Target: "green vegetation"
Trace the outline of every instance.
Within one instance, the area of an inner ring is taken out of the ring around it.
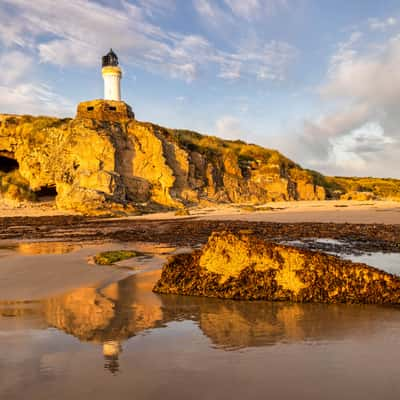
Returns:
[[[369,198],[373,195],[379,199],[385,199],[400,200],[400,179],[386,178],[360,177],[351,177],[325,176],[315,171],[307,170],[307,172],[313,176],[314,183],[325,188],[327,194],[327,198],[336,199],[343,197],[351,198],[355,200],[365,200]]]
[[[250,144],[240,140],[226,140],[213,136],[203,135],[192,131],[186,130],[160,129],[159,133],[163,135],[166,139],[173,142],[189,151],[195,151],[203,155],[209,160],[218,168],[223,168],[224,164],[238,165],[244,177],[249,176],[250,170],[262,170],[262,174],[280,174],[293,176],[301,174],[310,182],[313,182],[313,176],[289,159],[276,150],[265,148],[255,144]]]
[[[326,180],[331,186],[336,188],[344,193],[355,192],[371,192],[377,197],[383,199],[387,199],[400,200],[400,179],[384,178],[377,178],[367,177],[363,178],[355,177],[325,177]]]
[[[102,252],[97,255],[94,257],[94,261],[96,264],[103,265],[111,265],[117,262],[136,257],[138,256],[138,253],[134,251],[126,250],[118,250],[116,251],[110,251]]]

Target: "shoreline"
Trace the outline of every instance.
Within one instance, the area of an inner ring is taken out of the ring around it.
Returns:
[[[174,212],[153,214],[138,217],[104,218],[75,215],[52,214],[0,217],[0,248],[3,257],[9,256],[0,275],[2,295],[8,300],[34,299],[46,297],[85,285],[95,288],[107,281],[121,280],[128,272],[110,267],[88,267],[86,257],[102,249],[114,249],[125,248],[132,242],[164,244],[178,248],[187,246],[193,248],[206,243],[210,234],[215,231],[224,231],[252,233],[260,238],[272,241],[314,239],[318,238],[333,239],[341,242],[332,246],[339,246],[343,252],[349,247],[356,251],[389,252],[400,253],[400,204],[388,202],[342,202],[321,202],[279,203],[271,204],[272,209],[259,206],[263,211],[257,211],[257,207],[248,208],[242,205],[219,206],[206,209],[191,209],[191,215],[182,217],[175,216]],[[64,254],[70,266],[63,270],[57,268],[57,254]],[[19,254],[11,252],[13,244],[18,246]]]
[[[16,207],[0,203],[0,223],[4,218],[77,217],[104,220],[173,220],[190,219],[219,221],[234,220],[290,223],[303,222],[328,223],[363,223],[400,225],[400,202],[392,201],[363,201],[341,200],[326,200],[322,201],[307,201],[271,202],[260,205],[236,204],[217,204],[211,207],[196,207],[188,208],[190,216],[176,216],[175,211],[159,212],[133,216],[110,217],[94,216],[84,216],[74,211],[58,210],[52,202],[22,204]]]

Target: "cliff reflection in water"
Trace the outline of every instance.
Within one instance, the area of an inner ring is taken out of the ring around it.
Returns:
[[[257,301],[253,302],[190,297],[169,295],[161,295],[163,306],[163,317],[166,322],[174,320],[185,320],[189,319],[197,322],[203,334],[209,338],[215,347],[226,350],[235,350],[243,348],[273,345],[281,343],[315,342],[322,341],[339,341],[344,339],[371,335],[378,331],[384,321],[400,321],[400,310],[388,307],[368,305],[320,304],[311,304],[268,302]]]
[[[154,281],[158,276],[158,272],[143,274],[139,279],[134,275],[100,289],[92,288],[82,288],[71,292],[63,296],[51,299],[45,302],[45,317],[48,324],[76,337],[82,341],[102,344],[105,361],[105,367],[114,373],[118,371],[118,359],[122,348],[121,343],[140,332],[156,327],[161,326],[163,318],[161,310],[161,303],[158,297],[152,294],[151,289]]]
[[[400,320],[400,314],[391,308],[372,306],[246,302],[190,297],[167,295],[159,296],[151,292],[154,283],[159,277],[159,270],[132,276],[102,288],[82,288],[74,290],[64,295],[45,300],[30,307],[25,304],[9,304],[0,306],[0,330],[2,326],[1,321],[13,317],[29,319],[33,314],[40,318],[41,324],[36,323],[35,328],[54,327],[83,341],[101,344],[105,361],[105,367],[113,373],[117,372],[119,367],[119,357],[125,341],[131,337],[150,329],[166,327],[169,322],[188,320],[193,321],[210,340],[215,347],[227,350],[233,350],[241,348],[308,341],[333,341],[369,335],[379,330],[381,325],[387,318]]]

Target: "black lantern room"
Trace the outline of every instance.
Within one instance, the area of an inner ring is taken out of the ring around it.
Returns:
[[[102,67],[114,66],[118,66],[119,64],[117,55],[116,55],[112,49],[110,49],[110,50],[106,55],[102,57]]]

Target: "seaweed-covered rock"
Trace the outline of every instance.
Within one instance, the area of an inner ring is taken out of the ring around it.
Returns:
[[[118,250],[114,251],[108,251],[102,252],[93,257],[93,261],[97,264],[100,265],[112,265],[118,262],[130,259],[138,256],[138,253],[134,251],[130,250]]]
[[[181,254],[174,257],[164,266],[161,277],[154,288],[154,292],[235,299],[307,302],[340,303],[400,304],[400,278],[364,264],[356,263],[323,253],[310,251],[264,241],[247,234],[225,232],[212,233],[205,247],[190,254]]]

